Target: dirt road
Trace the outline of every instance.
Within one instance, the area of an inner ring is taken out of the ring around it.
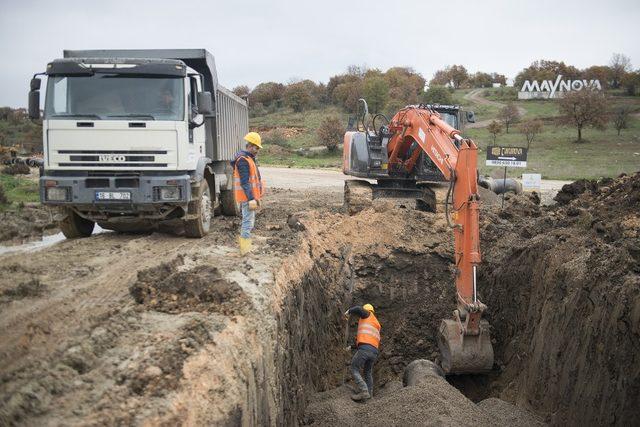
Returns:
[[[490,100],[482,96],[484,92],[484,89],[474,89],[468,93],[464,95],[464,99],[466,99],[476,104],[483,105],[488,105],[493,106],[499,108],[503,108],[506,104],[496,101]],[[482,128],[486,127],[490,124],[493,119],[489,120],[482,120],[475,123],[470,123],[465,126],[468,128]],[[526,114],[526,109],[518,105],[518,111],[521,117]]]

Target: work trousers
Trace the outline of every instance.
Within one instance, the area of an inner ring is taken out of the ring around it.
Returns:
[[[249,209],[249,202],[241,202],[241,210],[242,218],[240,236],[243,238],[251,238],[251,231],[254,229],[256,212]]]
[[[358,348],[351,361],[351,371],[355,382],[361,391],[368,391],[371,396],[373,396],[373,374],[372,372],[374,363],[378,356],[378,352],[374,347],[366,345],[360,345]],[[364,376],[361,374],[362,369]]]

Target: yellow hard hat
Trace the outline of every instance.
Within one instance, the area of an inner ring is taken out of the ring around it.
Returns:
[[[261,137],[257,132],[250,132],[245,135],[244,140],[260,148],[262,148]]]
[[[374,308],[371,304],[365,304],[364,306],[363,304],[363,309],[373,313],[375,313]]]

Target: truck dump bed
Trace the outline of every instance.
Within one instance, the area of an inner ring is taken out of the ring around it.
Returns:
[[[212,93],[214,104],[214,115],[205,116],[206,126],[206,156],[213,160],[231,160],[236,152],[244,147],[243,137],[248,131],[248,109],[246,101],[237,96],[232,92],[218,84],[217,72],[213,55],[204,49],[158,49],[126,50],[64,50],[64,58],[114,58],[175,59],[183,61],[186,65],[199,73],[203,76],[204,90]]]

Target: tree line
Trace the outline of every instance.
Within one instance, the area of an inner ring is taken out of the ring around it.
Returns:
[[[624,89],[627,95],[635,96],[640,88],[640,69],[633,71],[630,58],[623,54],[616,53],[612,55],[609,65],[594,65],[581,70],[574,66],[568,65],[561,61],[539,60],[534,62],[529,66],[519,72],[515,77],[514,84],[515,88],[521,88],[525,81],[531,81],[554,80],[556,76],[561,75],[566,79],[577,80],[575,79],[596,80],[598,79],[603,89]]]
[[[460,88],[484,88],[507,85],[507,77],[500,73],[479,71],[471,74],[463,65],[453,64],[436,71],[427,86],[427,80],[417,71],[409,67],[393,67],[384,72],[378,69],[371,69],[361,66],[350,65],[346,72],[332,76],[326,84],[308,80],[293,80],[286,84],[275,82],[264,82],[251,89],[245,85],[234,88],[234,93],[248,99],[252,115],[257,116],[285,107],[290,108],[296,112],[332,105],[340,107],[347,111],[355,111],[358,98],[365,98],[369,104],[370,111],[374,113],[391,113],[408,104],[425,103],[452,103],[451,91]],[[598,79],[604,89],[624,89],[628,95],[636,95],[640,89],[640,70],[632,70],[630,58],[622,54],[613,54],[609,65],[595,65],[581,70],[574,66],[568,65],[561,61],[537,60],[517,74],[514,80],[515,87],[520,88],[525,80],[554,80],[559,73],[568,79]]]

